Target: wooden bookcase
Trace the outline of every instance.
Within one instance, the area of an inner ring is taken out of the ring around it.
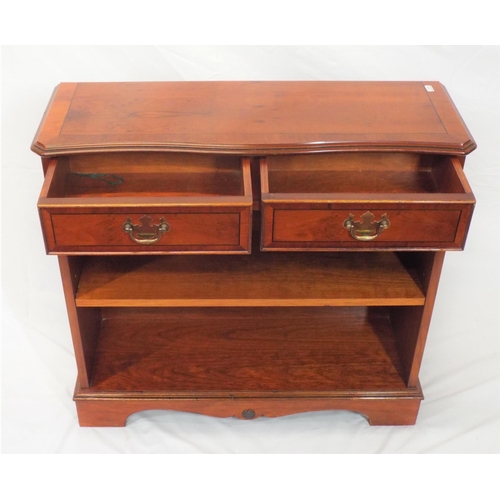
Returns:
[[[123,426],[131,413],[151,409],[171,409],[247,419],[316,410],[343,409],[361,413],[374,425],[414,425],[423,396],[418,377],[445,252],[464,248],[475,200],[463,172],[464,158],[476,146],[443,86],[436,82],[153,82],[60,84],[55,91],[31,148],[42,157],[45,178],[38,204],[47,253],[58,255],[79,376],[74,396],[81,426]]]

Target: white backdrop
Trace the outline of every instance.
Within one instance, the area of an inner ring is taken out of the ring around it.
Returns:
[[[500,47],[368,46],[35,46],[2,47],[2,447],[4,453],[437,453],[498,453],[500,449],[500,385],[499,266],[500,58]],[[478,201],[465,251],[447,253],[420,377],[426,399],[422,403],[416,427],[370,427],[362,416],[347,412],[320,412],[251,421],[214,418],[187,413],[150,411],[131,416],[126,428],[79,428],[72,396],[77,375],[56,257],[45,255],[36,204],[43,177],[40,160],[29,147],[55,85],[64,81],[148,81],[155,80],[438,80],[445,85],[479,146],[466,160],[466,173]]]

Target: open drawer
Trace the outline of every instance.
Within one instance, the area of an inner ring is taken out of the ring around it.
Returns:
[[[475,201],[469,185],[464,175],[460,160],[455,157],[406,153],[336,153],[305,155],[278,155],[261,159],[262,223],[261,249],[266,250],[374,250],[379,249],[402,250],[446,250],[463,249]]]
[[[75,155],[56,158],[49,162],[38,204],[47,252],[55,254],[106,254],[127,253],[131,254],[198,253],[250,253],[252,198],[249,159],[230,156],[204,155],[173,153],[108,153]]]

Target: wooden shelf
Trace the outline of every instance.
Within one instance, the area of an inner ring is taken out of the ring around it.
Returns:
[[[312,306],[390,306],[400,305],[416,306],[425,304],[416,273],[404,266],[395,253],[387,252],[373,253],[291,254],[255,252],[248,256],[183,256],[179,255],[161,256],[89,257],[84,264],[76,296],[76,305],[80,307],[145,307]]]
[[[250,391],[253,396],[278,393],[285,397],[299,391],[303,396],[322,395],[336,391],[406,391],[387,308],[246,308],[222,309],[210,308],[205,309],[105,309],[95,358],[92,381],[90,390],[97,393],[135,391],[144,393],[159,392],[163,396],[241,396]]]

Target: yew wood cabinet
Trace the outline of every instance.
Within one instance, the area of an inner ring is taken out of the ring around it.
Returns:
[[[38,204],[47,253],[58,255],[79,376],[74,396],[81,426],[123,426],[132,413],[153,409],[181,410],[221,417],[233,416],[248,419],[312,411],[343,409],[363,414],[371,424],[414,425],[423,396],[418,377],[445,252],[464,248],[475,200],[463,171],[465,155],[477,147],[443,86],[436,82],[152,82],[144,83],[62,83],[56,88],[31,148],[42,157],[45,178]]]

